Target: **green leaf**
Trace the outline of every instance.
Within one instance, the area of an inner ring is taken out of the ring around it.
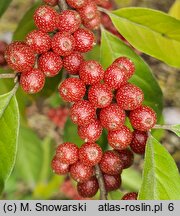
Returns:
[[[143,173],[143,178],[141,188],[139,192],[139,199],[142,200],[179,200],[180,198],[180,176],[174,160],[164,147],[153,137],[151,135],[148,140],[146,148],[145,161]]]
[[[13,38],[13,40],[24,40],[25,36],[31,31],[36,28],[35,27],[33,17],[34,12],[36,9],[40,4],[41,3],[37,3],[33,5],[27,12],[23,17],[19,23],[18,27],[17,28],[14,33]]]
[[[174,132],[179,138],[180,136],[180,124],[176,125],[172,125],[171,128],[172,126],[171,131]]]
[[[138,86],[143,90],[145,97],[144,104],[148,105],[153,108],[156,112],[159,120],[161,119],[161,116],[163,105],[162,93],[160,88],[156,80],[153,76],[151,70],[148,65],[144,62],[142,58],[139,56],[130,48],[120,40],[116,37],[108,32],[102,29],[101,53],[101,57],[100,60],[102,64],[105,68],[109,66],[115,59],[121,56],[125,56],[129,58],[134,62],[136,67],[136,71],[134,75],[130,80],[130,82],[131,82]]]
[[[176,0],[172,6],[171,7],[169,11],[169,15],[170,15],[176,18],[176,19],[180,19],[180,0]]]
[[[122,198],[123,194],[120,190],[114,190],[116,191],[112,191],[108,193],[108,198],[109,196],[110,200],[120,200]]]
[[[0,96],[0,132],[1,130],[0,137],[0,191],[1,193],[7,180],[11,173],[15,163],[15,161],[17,150],[17,142],[19,130],[19,113],[18,106],[15,95],[14,94],[12,90],[8,93]]]
[[[1,0],[0,7],[0,17],[1,17],[8,7],[12,0]]]
[[[180,21],[162,12],[155,10],[144,8],[124,8],[112,12],[112,13],[108,12],[115,26],[122,35],[137,49],[160,60],[161,60],[170,65],[176,67],[180,67],[180,51],[179,53],[180,47]]]

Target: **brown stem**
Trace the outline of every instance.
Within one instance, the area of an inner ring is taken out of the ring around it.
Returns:
[[[68,6],[65,0],[58,0],[58,4],[59,8],[63,11],[68,9]]]
[[[0,79],[11,78],[15,78],[16,76],[15,72],[14,74],[12,73],[8,73],[10,74],[0,74]]]
[[[100,168],[99,165],[96,165],[95,168],[96,173],[96,177],[98,181],[100,190],[100,200],[107,200],[107,193],[104,182],[103,176]]]

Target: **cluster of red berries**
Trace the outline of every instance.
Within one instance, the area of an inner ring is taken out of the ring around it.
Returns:
[[[0,41],[0,66],[5,66],[7,64],[5,59],[4,56],[5,51],[7,47],[7,43],[3,41]]]

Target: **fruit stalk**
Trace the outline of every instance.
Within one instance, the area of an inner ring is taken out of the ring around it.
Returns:
[[[65,0],[58,0],[58,5],[62,11],[69,9],[68,8],[68,6]]]

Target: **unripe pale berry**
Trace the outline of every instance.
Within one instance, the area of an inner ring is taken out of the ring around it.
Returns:
[[[66,1],[70,7],[71,5],[72,8],[76,8],[76,9],[80,8],[84,6],[88,3],[88,0],[75,0],[77,1],[73,0],[66,0]]]
[[[34,14],[34,20],[35,24],[39,30],[40,30],[44,32],[51,32],[57,29],[58,18],[58,14],[52,7],[45,5],[43,5],[36,9],[36,10]]]
[[[121,179],[120,175],[113,175],[103,174],[104,182],[107,193],[108,192],[116,190],[119,188],[120,188],[121,184]]]
[[[20,72],[24,72],[29,71],[33,68],[35,61],[35,57],[34,53],[31,48],[27,45],[25,43],[16,41],[17,42],[14,42],[9,45],[8,46],[5,52],[5,58],[9,66],[14,70]]]
[[[101,108],[100,115],[100,121],[103,127],[104,127],[108,130],[117,130],[121,128],[124,124],[125,122],[125,114],[124,110],[123,110],[116,104],[111,104],[111,105],[102,109]]]
[[[66,101],[71,102],[75,102],[80,100],[84,97],[86,90],[86,88],[83,82],[78,78],[67,78],[60,84],[59,91],[61,97]]]
[[[79,73],[79,69],[81,64],[84,60],[84,59],[81,53],[74,51],[76,52],[73,52],[69,55],[64,57],[63,60],[63,65],[65,69],[66,69],[69,74],[75,75]]]
[[[88,166],[93,166],[99,163],[102,157],[102,150],[100,146],[98,144],[94,143],[85,143],[80,147],[79,152],[79,158],[80,162]]]
[[[93,175],[94,174],[94,170],[93,167],[87,166],[82,163],[79,161],[77,162],[72,165],[71,164],[70,170],[70,174],[73,179],[78,182],[85,182],[89,180]]]
[[[94,142],[99,139],[102,133],[102,129],[103,129],[99,121],[98,120],[94,120],[94,121],[87,125],[83,125],[78,127],[78,134],[81,138],[82,139],[86,142]]]
[[[147,132],[135,130],[134,132],[133,130],[133,138],[131,143],[130,146],[133,152],[137,153],[138,154],[144,154],[145,152],[146,143],[148,138],[148,134]]]
[[[142,103],[144,99],[144,95],[142,90],[136,86],[132,84],[128,83],[119,88],[116,95],[116,99],[118,106],[125,110],[133,110],[139,107]]]
[[[74,49],[75,45],[75,41],[73,36],[68,33],[64,32],[64,33],[59,32],[57,33],[56,33],[52,39],[52,50],[57,54],[61,56],[67,56],[71,54]]]
[[[97,83],[97,84],[92,85],[89,90],[88,94],[88,98],[91,103],[97,108],[103,108],[109,106],[111,104],[113,97],[113,95],[111,89],[106,85],[101,83]]]
[[[94,196],[97,192],[99,188],[99,185],[97,180],[96,177],[92,177],[92,178],[85,182],[81,183],[78,182],[77,186],[77,190],[80,196],[87,198],[87,197],[89,198]]]
[[[128,168],[132,165],[134,160],[134,156],[133,152],[129,149],[126,149],[118,151],[118,153],[122,162],[123,162],[123,169],[127,169]]]
[[[53,77],[57,75],[60,71],[61,70],[63,65],[62,60],[60,56],[51,51],[50,51],[48,52],[47,52],[41,55],[38,60],[38,66],[44,73],[47,77]]]
[[[85,82],[83,83],[90,84],[88,85],[94,84],[101,81],[103,79],[104,75],[104,71],[101,65],[101,64],[94,60],[87,60],[89,61],[85,61],[80,65],[79,72],[80,78]]]
[[[50,36],[46,33],[43,32],[39,30],[35,30],[31,32],[26,36],[26,44],[27,44],[32,48],[35,53],[40,54],[48,51],[51,47],[51,40]]]
[[[29,94],[32,94],[37,93],[42,90],[43,86],[44,88],[45,80],[45,76],[43,72],[41,70],[37,69],[33,69],[30,71],[21,73],[20,81],[20,85],[25,92]]]
[[[154,110],[147,106],[141,106],[136,109],[131,111],[130,112],[129,118],[133,128],[134,128],[141,131],[147,131],[151,129],[156,123],[156,114]]]
[[[92,49],[94,45],[95,38],[94,33],[89,30],[84,28],[80,28],[73,34],[75,41],[75,50],[81,52],[83,52],[84,53],[89,51],[92,50]]]
[[[67,174],[69,171],[69,165],[61,162],[56,156],[55,156],[52,161],[51,164],[51,165],[53,172],[54,172],[59,175]]]
[[[113,131],[109,131],[108,134],[108,141],[111,147],[118,150],[122,150],[127,148],[130,144],[132,140],[133,135],[132,134],[132,133],[129,128],[125,127],[127,126],[122,126],[119,130]]]
[[[93,121],[94,121],[95,117],[95,109],[90,102],[89,102],[85,100],[81,100],[83,101],[79,101],[74,104],[71,108],[70,113],[71,120],[76,124],[81,125],[87,125]]]
[[[132,192],[125,194],[122,198],[122,200],[137,200],[138,193],[134,192]]]
[[[73,164],[73,163],[77,162],[78,158],[78,154],[79,150],[77,146],[73,143],[67,142],[64,143],[59,145],[56,150],[56,157],[63,163],[69,164]]]

